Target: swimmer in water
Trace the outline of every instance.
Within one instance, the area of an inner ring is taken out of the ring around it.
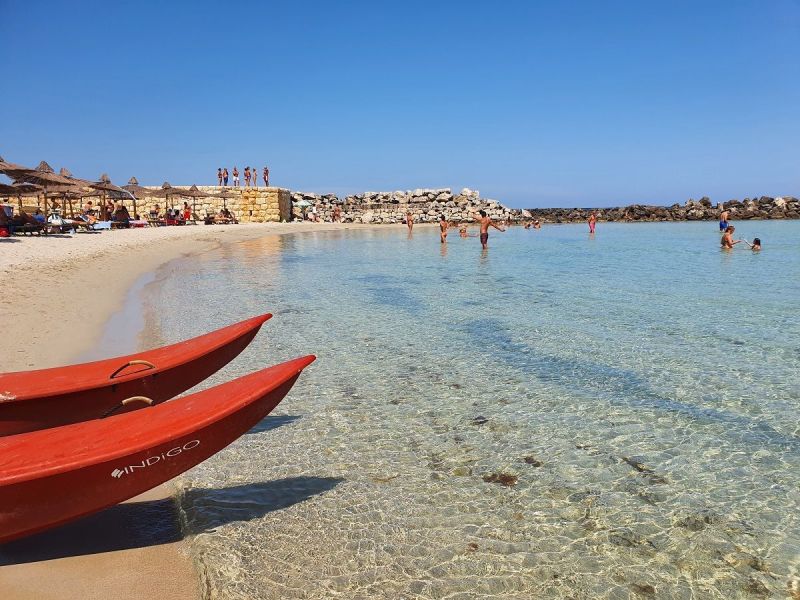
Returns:
[[[440,217],[439,226],[440,224],[440,243],[446,243],[447,233],[448,228],[449,224],[445,218],[443,214]]]
[[[751,243],[745,241],[750,247],[754,252],[760,251],[761,249],[761,242],[760,238],[754,238],[753,242]]]
[[[406,222],[410,233],[411,231],[412,233],[414,223],[414,219],[413,215],[409,210],[406,214]]]
[[[743,240],[733,240],[732,235],[735,230],[735,226],[729,225],[726,229],[721,239],[721,245],[722,249],[728,250],[733,249],[734,245],[739,243]]]

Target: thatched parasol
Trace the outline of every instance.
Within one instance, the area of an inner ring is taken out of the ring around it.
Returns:
[[[223,205],[226,210],[227,207],[226,203],[227,199],[237,198],[237,194],[232,192],[226,189],[221,192],[217,194],[213,197],[222,198],[223,200]]]
[[[42,188],[38,185],[26,183],[16,183],[14,184],[0,184],[0,196],[18,196],[34,194],[38,194]]]
[[[22,201],[23,196],[37,195],[41,192],[42,188],[34,184],[22,183],[9,184],[0,184],[0,196],[4,196],[8,197],[15,196],[17,197],[19,210],[21,212],[23,208]]]
[[[102,193],[103,203],[101,211],[101,220],[109,220],[110,215],[107,212],[105,200],[109,198],[120,200],[129,199],[133,200],[132,194],[127,190],[112,183],[108,175],[103,172],[99,181],[89,184],[89,187]]]
[[[75,185],[85,187],[90,186],[92,182],[84,179],[78,178],[73,176],[70,170],[65,167],[63,167],[59,170],[59,174],[64,177],[66,177]]]
[[[43,190],[44,202],[44,211],[46,215],[48,211],[47,198],[47,193],[49,189],[56,185],[72,185],[76,182],[67,176],[56,174],[50,165],[42,160],[36,169],[10,170],[4,172],[18,183],[31,183],[41,186]]]
[[[62,201],[62,207],[65,207],[68,202],[70,217],[74,217],[74,210],[72,200],[77,198],[81,198],[85,191],[85,186],[78,184],[58,184],[49,186],[42,194],[47,198],[51,198],[55,199],[60,198]]]
[[[134,214],[137,213],[136,201],[146,196],[152,196],[155,192],[148,188],[139,185],[136,177],[131,177],[127,185],[121,187],[133,195],[133,202]]]
[[[165,198],[165,199],[170,201],[170,209],[175,208],[172,200],[175,196],[182,197],[189,197],[191,194],[186,190],[179,188],[175,188],[165,181],[162,185],[160,191],[156,191],[154,195]]]
[[[207,193],[200,191],[196,184],[194,184],[186,191],[192,196],[192,215],[194,219],[198,218],[196,214],[196,198],[204,198],[210,196]]]
[[[27,167],[13,163],[8,162],[4,160],[2,156],[0,156],[0,172],[4,173],[8,171],[28,171],[33,170]]]

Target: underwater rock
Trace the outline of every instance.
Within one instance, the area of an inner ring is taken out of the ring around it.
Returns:
[[[644,584],[632,583],[631,588],[633,592],[640,596],[648,598],[655,597],[656,590],[653,585],[648,584]]]
[[[643,546],[652,550],[656,549],[655,545],[649,540],[629,528],[618,528],[608,532],[608,542],[614,545],[618,546],[631,548]]]
[[[752,594],[764,597],[770,596],[771,594],[767,586],[761,581],[755,577],[750,577],[744,587],[745,591]]]
[[[491,483],[495,483],[507,487],[512,487],[516,485],[518,480],[518,476],[507,473],[491,473],[483,476],[484,482]]]
[[[650,468],[645,465],[640,461],[636,459],[623,456],[619,457],[638,472],[644,475],[652,484],[664,484],[668,483],[666,478],[656,473]]]
[[[480,426],[485,424],[488,422],[488,418],[485,417],[481,415],[478,415],[472,419],[471,423],[474,425]]]
[[[523,461],[527,464],[531,465],[535,467],[540,467],[544,464],[543,463],[534,457],[529,455],[523,458]]]
[[[678,527],[682,527],[694,532],[704,530],[707,526],[716,522],[716,518],[709,511],[694,515],[689,515],[678,520],[675,524]]]

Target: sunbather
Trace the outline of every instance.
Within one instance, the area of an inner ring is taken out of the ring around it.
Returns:
[[[118,203],[113,215],[112,220],[120,226],[126,228],[130,226],[130,216],[128,210],[120,203]]]

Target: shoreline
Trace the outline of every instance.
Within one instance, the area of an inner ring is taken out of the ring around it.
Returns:
[[[118,316],[125,318],[133,305],[141,311],[145,287],[153,284],[158,270],[176,259],[190,258],[229,243],[275,235],[322,232],[369,227],[361,224],[297,223],[261,223],[230,226],[174,227],[77,235],[72,239],[30,237],[5,239],[0,248],[0,271],[11,274],[5,288],[14,300],[5,305],[6,338],[14,341],[14,351],[4,356],[2,371],[32,370],[131,353],[142,347],[146,326],[143,320],[118,335],[111,321]],[[9,600],[57,599],[62,600],[168,598],[178,600],[194,600],[200,596],[200,576],[180,534],[174,484],[170,481],[124,503],[54,530],[0,548],[0,596]],[[137,523],[133,512],[149,517],[148,524]],[[139,511],[124,510],[129,504],[139,504]]]

